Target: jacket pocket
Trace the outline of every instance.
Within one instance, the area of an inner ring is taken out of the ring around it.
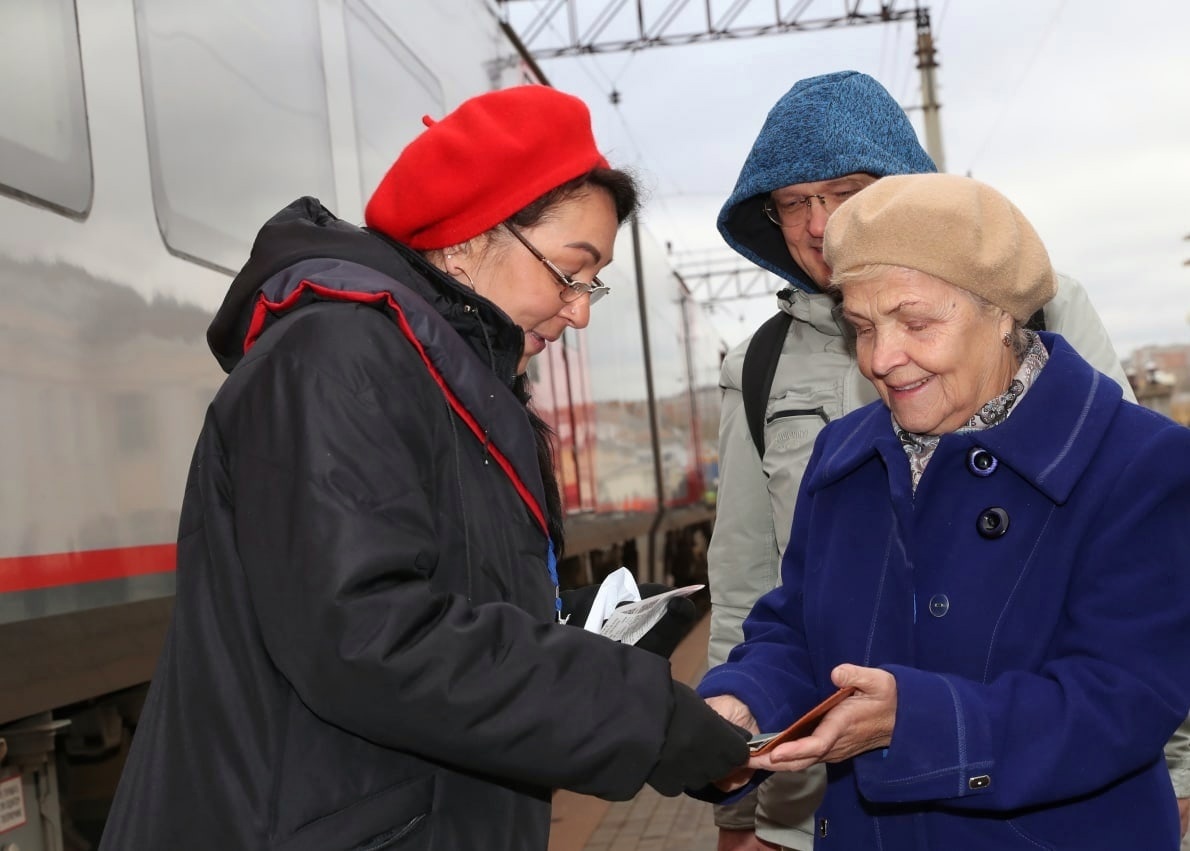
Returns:
[[[326,851],[331,848],[347,851],[387,851],[427,830],[433,803],[435,784],[434,775],[429,775],[400,783],[306,824],[289,836],[276,842],[273,851]]]
[[[818,434],[831,419],[822,405],[814,407],[778,402],[772,413],[768,414],[765,421],[766,456],[770,450],[775,453],[789,453],[804,452],[812,446]]]

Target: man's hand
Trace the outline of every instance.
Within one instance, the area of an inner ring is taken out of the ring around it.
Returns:
[[[717,851],[780,851],[780,846],[768,842],[760,838],[751,830],[732,830],[720,828],[717,847]]]
[[[1177,803],[1180,817],[1181,827],[1181,834],[1184,839],[1190,826],[1190,798],[1178,798]]]
[[[839,763],[857,755],[890,745],[896,716],[897,692],[895,677],[881,669],[845,664],[836,667],[832,672],[832,680],[837,687],[853,686],[856,690],[853,694],[825,715],[811,735],[778,746],[765,755],[751,758],[749,768],[775,771],[800,771],[820,762]]]

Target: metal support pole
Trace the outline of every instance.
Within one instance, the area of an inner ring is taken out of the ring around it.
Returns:
[[[649,424],[654,467],[654,483],[657,501],[657,512],[649,530],[647,550],[647,569],[645,577],[649,581],[661,581],[655,576],[656,554],[656,537],[666,511],[660,442],[660,431],[651,355],[647,308],[642,255],[640,247],[640,233],[638,219],[634,214],[629,222],[633,241],[633,256],[639,309],[648,406]]]
[[[921,73],[922,104],[926,149],[940,172],[946,171],[939,114],[940,105],[936,97],[935,70],[938,66],[930,28],[929,9],[917,8],[916,13],[917,35],[917,67]]]

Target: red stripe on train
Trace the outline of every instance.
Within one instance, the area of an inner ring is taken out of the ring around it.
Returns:
[[[0,558],[0,593],[25,591],[175,571],[176,543],[132,547]]]

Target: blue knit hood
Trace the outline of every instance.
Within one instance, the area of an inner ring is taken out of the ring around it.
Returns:
[[[817,286],[793,260],[776,225],[769,220],[763,210],[764,200],[772,190],[799,183],[821,181],[861,172],[883,177],[888,175],[936,172],[935,164],[921,146],[909,119],[891,95],[875,79],[856,71],[843,71],[801,80],[774,105],[740,172],[735,188],[718,216],[718,229],[727,243],[746,258],[808,292],[818,292]]]

